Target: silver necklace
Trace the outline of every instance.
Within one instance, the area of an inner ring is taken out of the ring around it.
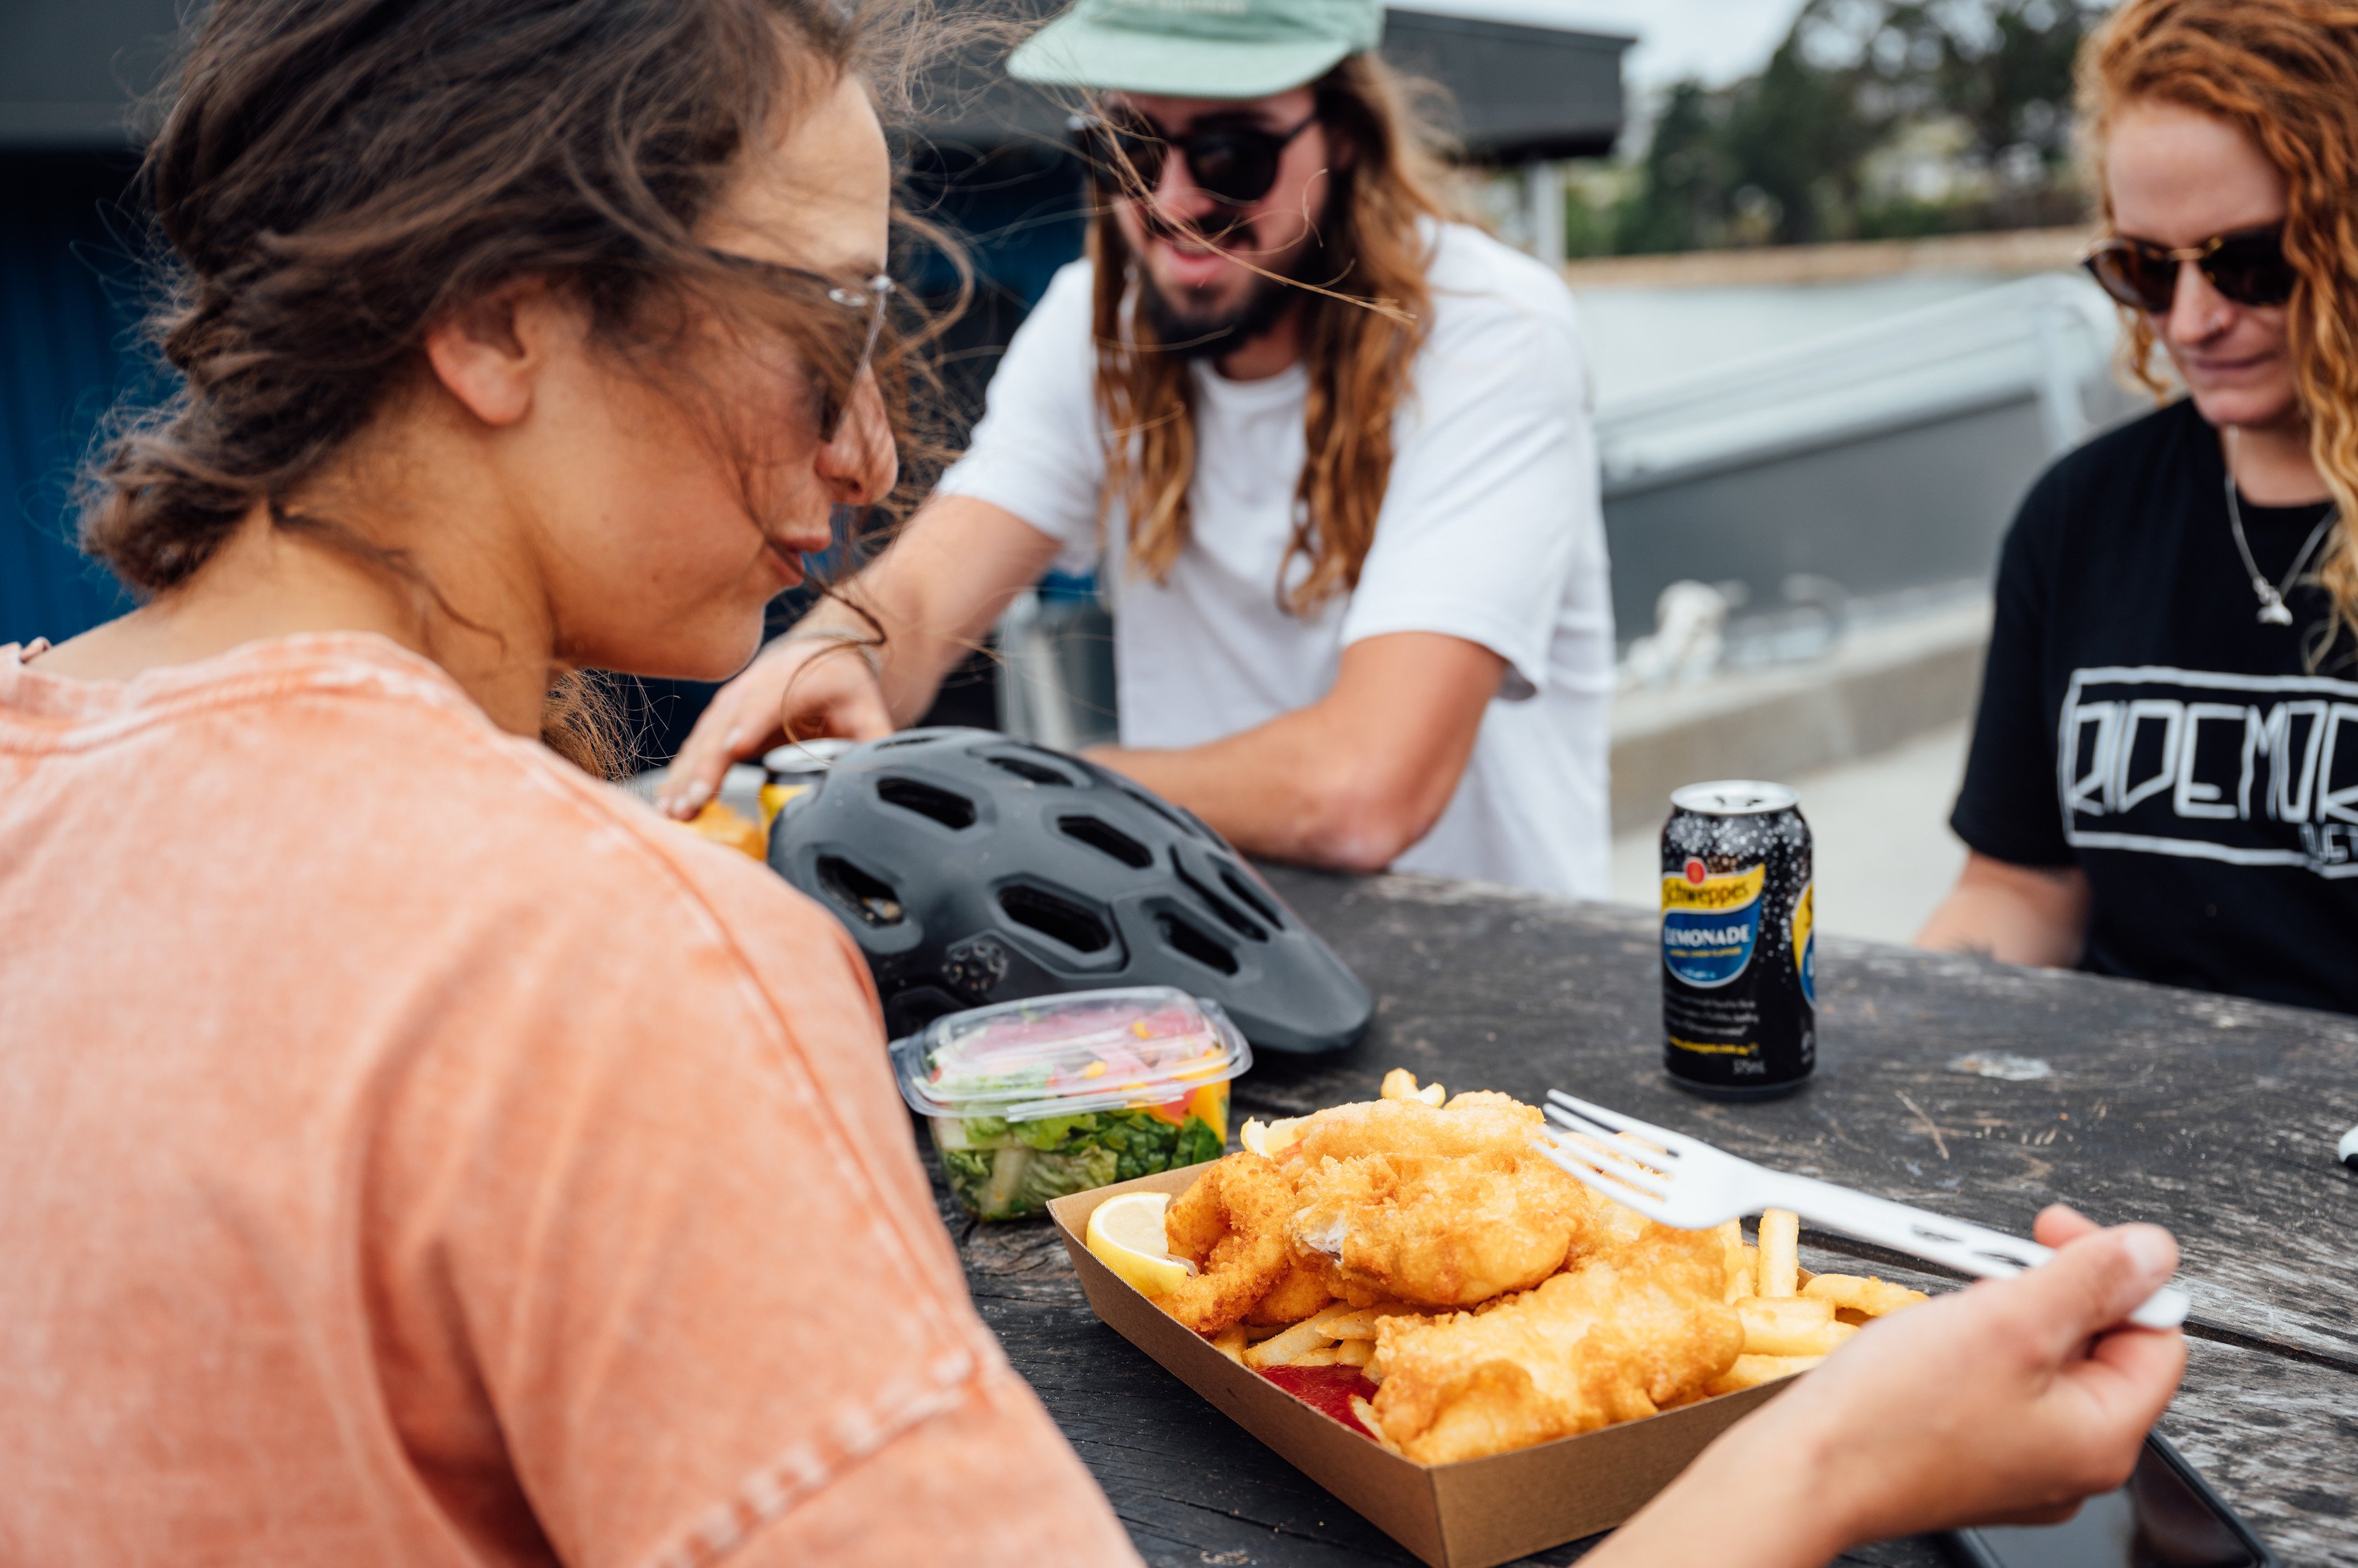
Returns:
[[[2239,428],[2228,426],[2225,497],[2233,534],[2260,606],[2256,618],[2261,624],[2292,625],[2295,620],[2284,599],[2338,516],[2338,507],[2330,508],[2313,530],[2280,585],[2271,585],[2258,568],[2248,545],[2241,516],[2234,468]]]

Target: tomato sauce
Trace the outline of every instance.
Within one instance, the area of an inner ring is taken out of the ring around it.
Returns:
[[[1375,1435],[1355,1414],[1349,1401],[1354,1395],[1372,1401],[1379,1389],[1357,1368],[1339,1365],[1307,1367],[1281,1366],[1261,1369],[1259,1375],[1283,1390],[1372,1440]]]

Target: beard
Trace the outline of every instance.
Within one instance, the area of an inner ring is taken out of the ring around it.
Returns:
[[[1249,275],[1249,287],[1240,299],[1217,305],[1191,291],[1168,294],[1144,267],[1138,269],[1141,288],[1141,309],[1162,351],[1180,360],[1211,359],[1227,355],[1269,333],[1295,302],[1293,284],[1318,252],[1314,240],[1267,271],[1274,276]]]

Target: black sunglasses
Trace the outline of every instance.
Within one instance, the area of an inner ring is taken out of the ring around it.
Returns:
[[[1100,186],[1130,196],[1152,192],[1160,183],[1168,153],[1174,149],[1184,157],[1194,184],[1224,203],[1242,207],[1262,199],[1274,185],[1283,150],[1321,116],[1314,111],[1289,131],[1278,132],[1243,122],[1217,121],[1179,135],[1170,135],[1141,114],[1072,115],[1066,123],[1076,148]]]
[[[2125,305],[2154,314],[2166,314],[2173,305],[2180,265],[2191,262],[2224,298],[2246,306],[2273,306],[2284,303],[2291,295],[2297,276],[2282,251],[2280,229],[2272,226],[2215,236],[2199,245],[2171,250],[2143,240],[2115,237],[2098,243],[2083,259],[2082,265],[2112,297]]]

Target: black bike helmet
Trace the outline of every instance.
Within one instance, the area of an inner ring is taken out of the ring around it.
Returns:
[[[1369,992],[1223,839],[1192,814],[1093,762],[978,729],[915,729],[843,753],[816,789],[788,801],[772,828],[769,864],[839,918],[868,957],[893,1035],[908,1034],[941,1014],[995,1001],[1109,987],[1167,984],[1219,1002],[1258,1050],[1307,1054],[1345,1049],[1362,1037],[1373,1013]]]

